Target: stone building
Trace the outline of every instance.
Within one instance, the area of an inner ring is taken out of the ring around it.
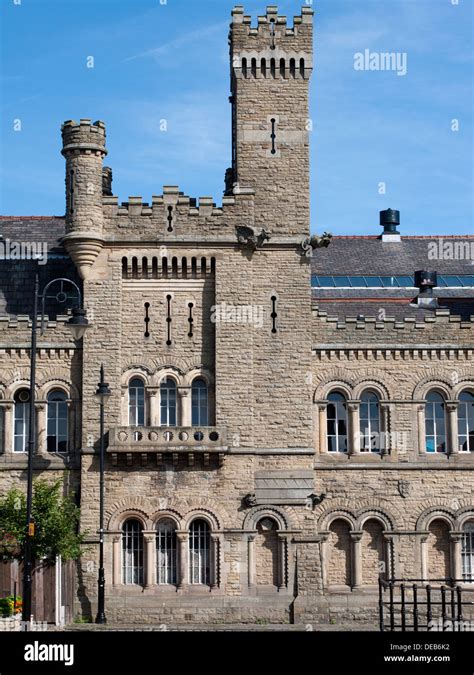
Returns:
[[[221,207],[208,196],[193,200],[171,185],[147,204],[139,196],[121,204],[113,194],[111,170],[102,165],[107,154],[105,124],[84,119],[64,122],[62,134],[66,173],[66,216],[51,218],[0,218],[2,241],[48,243],[48,265],[14,260],[1,261],[0,419],[1,423],[0,490],[25,483],[30,331],[34,274],[39,273],[41,288],[53,278],[66,277],[81,285],[90,326],[81,342],[73,342],[53,298],[48,298],[46,331],[38,339],[36,476],[64,477],[66,489],[76,491],[81,507],[81,525],[91,545],[78,566],[76,614],[96,616],[99,498],[99,407],[95,395],[101,362],[112,392],[106,411],[105,535],[106,609],[109,622],[196,622],[373,620],[377,610],[378,575],[432,579],[454,577],[469,585],[474,575],[474,417],[472,236],[404,237],[397,232],[397,211],[382,212],[383,233],[368,237],[333,237],[330,243],[310,237],[308,92],[313,65],[313,11],[305,6],[291,27],[272,5],[254,28],[240,5],[233,10],[230,37],[233,154]],[[438,286],[431,290],[432,275],[414,275],[419,269],[438,273]]]

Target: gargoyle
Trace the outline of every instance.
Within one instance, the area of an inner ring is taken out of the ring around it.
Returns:
[[[263,229],[262,228],[259,234],[253,227],[247,226],[237,226],[236,229],[238,244],[243,248],[247,248],[253,251],[263,246],[266,241],[270,240],[270,233]]]
[[[313,250],[319,248],[325,248],[329,247],[333,234],[324,232],[321,237],[317,235],[303,239],[301,243],[301,248],[303,252],[307,257],[311,257]]]
[[[246,495],[245,495],[243,499],[243,501],[246,507],[253,507],[257,505],[257,499],[255,493],[250,493]]]
[[[325,499],[326,495],[325,493],[320,494],[322,495],[317,495],[313,493],[309,495],[308,494],[307,500],[308,506],[312,507],[313,510],[317,505],[321,504],[324,499]]]

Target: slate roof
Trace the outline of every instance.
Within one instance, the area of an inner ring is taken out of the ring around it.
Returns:
[[[12,217],[0,216],[0,257],[8,248],[8,242],[40,242],[47,245],[48,260],[46,265],[39,264],[39,261],[27,260],[0,259],[0,315],[31,315],[33,308],[33,299],[35,275],[39,275],[40,290],[51,280],[56,278],[65,277],[74,281],[81,287],[75,266],[60,242],[65,233],[65,219],[61,217]],[[54,319],[57,312],[61,314],[60,307],[53,303],[45,308],[50,318]]]
[[[436,271],[441,275],[474,275],[474,235],[462,236],[428,237],[402,237],[400,242],[383,242],[379,236],[335,236],[327,249],[315,249],[312,258],[312,274],[322,276],[378,276],[405,275],[413,277],[416,270]],[[400,320],[411,317],[421,321],[433,311],[412,305],[418,292],[407,288],[312,288],[313,304],[330,316],[340,318],[363,316],[376,318],[382,315]],[[474,288],[448,288],[438,287],[434,292],[440,308],[448,308],[453,315],[459,315],[465,321],[474,315]],[[444,242],[461,245],[472,255],[459,260],[432,258],[434,242],[437,246],[440,239]]]

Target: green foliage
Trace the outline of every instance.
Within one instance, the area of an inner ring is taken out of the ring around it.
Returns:
[[[31,539],[33,559],[49,558],[52,562],[60,554],[64,560],[77,559],[81,553],[81,547],[85,534],[78,534],[80,511],[75,503],[73,494],[62,496],[62,480],[50,483],[43,479],[37,479],[33,485],[32,517],[35,524],[35,534]],[[17,488],[12,488],[0,501],[0,559],[23,559],[26,534],[26,495]]]
[[[14,616],[15,612],[17,614],[21,613],[22,609],[22,599],[20,596],[16,596],[16,605],[15,603],[15,599],[13,595],[0,599],[0,617],[7,617]]]

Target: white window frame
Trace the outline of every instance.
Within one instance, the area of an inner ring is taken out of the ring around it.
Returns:
[[[197,377],[192,383],[191,392],[191,423],[193,427],[199,427],[203,426],[207,428],[209,419],[209,390],[207,382],[201,377]],[[195,424],[194,417],[194,410],[197,409],[198,420]],[[198,382],[202,382],[203,386],[194,386]],[[203,409],[205,411],[203,415],[201,414]]]
[[[427,393],[425,401],[425,450],[427,454],[433,454],[437,453],[442,454],[446,454],[447,450],[447,425],[446,402],[441,393],[435,390],[432,390]],[[442,401],[444,413],[444,436],[438,435],[438,419],[435,414],[435,406],[441,401],[431,401],[427,399],[431,395],[435,395]],[[433,434],[427,434],[427,424],[429,421],[433,421]],[[438,440],[444,441],[444,450],[438,450]],[[433,439],[433,450],[428,450],[428,439]],[[431,416],[427,415],[429,410],[431,411]]]
[[[22,393],[27,391],[29,395],[29,390],[25,388],[16,392],[14,397],[13,416],[12,422],[13,426],[13,453],[20,454],[28,452],[29,429],[30,417],[30,401],[23,402],[15,399]],[[22,406],[23,413],[20,420],[18,420],[21,425],[21,433],[16,434],[16,427],[18,406]],[[18,438],[22,439],[21,443],[22,449],[17,451],[16,446],[16,439]]]
[[[474,583],[474,521],[469,521],[464,525],[461,546],[461,570],[462,578],[465,583]]]
[[[142,427],[146,426],[146,393],[145,384],[142,379],[138,377],[134,377],[129,381],[128,391],[129,403],[128,408],[129,426],[135,426]],[[138,395],[139,390],[143,390],[143,405],[140,405]],[[133,385],[134,382],[140,382],[140,387]],[[143,419],[142,423],[140,419],[142,413]]]
[[[360,433],[360,452],[381,453],[381,420],[380,399],[377,393],[371,390],[367,390],[362,393],[360,401],[359,417]],[[377,411],[377,430],[373,432],[373,424],[375,417],[372,413],[372,407],[376,407]],[[372,448],[372,434],[376,434],[378,438],[377,445],[380,447]],[[362,411],[362,405],[368,406],[368,416],[363,418]],[[373,397],[370,401],[369,397]]]
[[[328,395],[326,413],[326,428],[327,448],[329,453],[339,453],[348,454],[348,423],[349,419],[348,415],[347,400],[344,394],[339,391],[333,391]],[[335,409],[335,416],[334,420],[335,434],[329,434],[329,421],[333,419],[328,417],[328,411],[329,405],[333,405]],[[339,433],[339,424],[344,420],[339,414],[339,410],[340,406],[344,406],[345,413],[344,417],[346,432],[345,436]],[[331,451],[329,439],[334,437],[336,449]],[[344,400],[333,401],[330,397],[336,394],[343,398]],[[346,447],[345,449],[341,449],[340,439],[342,439],[345,438]]]
[[[122,538],[121,542],[122,560],[122,581],[123,585],[134,585],[143,586],[144,578],[144,548],[143,527],[139,520],[135,518],[129,518],[122,524]],[[132,545],[130,548],[124,544],[131,541]],[[130,524],[138,526],[131,528]]]
[[[160,385],[160,425],[163,427],[178,427],[178,406],[177,383],[171,378],[165,378]],[[174,423],[170,423],[171,417],[172,417],[170,413],[173,407],[174,405]],[[167,386],[169,382],[173,386]],[[173,392],[173,396],[169,395]]]
[[[67,454],[69,450],[69,430],[68,407],[68,396],[62,389],[54,389],[48,393],[47,398],[46,432],[47,445],[48,453]],[[63,439],[63,436],[59,434],[59,423],[60,419],[66,419],[66,431],[65,435],[66,445],[66,450],[58,450],[58,438]],[[54,424],[54,429],[55,433],[50,435],[55,438],[55,450],[49,450],[49,440],[50,436],[49,432],[50,428],[50,419]],[[65,406],[66,413],[65,417],[59,417],[59,409],[61,405]],[[50,401],[50,396],[57,395],[59,394],[62,396],[61,400]],[[54,416],[50,417],[50,413],[54,409]]]
[[[177,546],[176,525],[173,520],[167,518],[159,521],[157,525],[156,534],[156,555],[157,581],[158,585],[177,585]]]
[[[190,524],[189,533],[189,583],[192,585],[210,585],[211,581],[211,529],[206,521],[199,517]]]
[[[468,401],[462,400],[461,396],[466,393],[472,397],[472,401],[474,404],[474,394],[469,391],[462,391],[459,398],[458,413],[458,444],[459,452],[469,453],[470,452],[474,452],[474,426],[471,428],[469,421],[469,413],[468,415],[469,407],[473,404]],[[465,419],[466,421],[466,433],[461,433],[459,430],[459,426],[460,419]],[[460,414],[461,409],[465,411],[465,417],[461,418]],[[465,442],[467,444],[467,448],[465,451],[462,447]]]

